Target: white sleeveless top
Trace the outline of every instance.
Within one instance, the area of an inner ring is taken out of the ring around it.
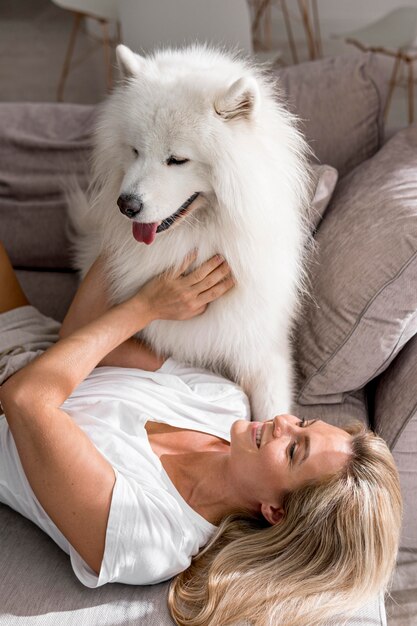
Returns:
[[[206,370],[182,365],[170,358],[155,373],[131,368],[97,367],[61,406],[88,436],[114,469],[116,476],[106,534],[105,549],[100,573],[98,577],[68,542],[39,504],[26,478],[11,434],[4,416],[0,417],[0,501],[10,506],[37,524],[70,556],[72,567],[79,580],[88,587],[94,588],[109,582],[119,582],[138,585],[159,583],[186,569],[192,558],[217,529],[190,507],[176,489],[150,445],[145,427],[148,420],[211,434],[230,442],[230,427],[238,419],[250,419],[249,401],[241,388],[230,381]]]

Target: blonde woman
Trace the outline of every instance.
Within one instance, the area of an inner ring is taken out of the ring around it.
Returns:
[[[189,255],[177,272],[167,272],[147,283],[134,297],[109,309],[102,286],[100,258],[92,267],[75,298],[62,327],[30,306],[18,283],[4,249],[0,248],[1,403],[4,414],[0,418],[0,500],[35,522],[69,554],[75,575],[87,586],[96,587],[111,582],[148,585],[175,577],[169,599],[171,612],[177,624],[224,626],[245,619],[256,625],[316,625],[328,617],[355,608],[387,585],[396,557],[401,514],[401,502],[397,471],[384,441],[359,427],[340,429],[315,419],[307,422],[291,415],[280,415],[263,423],[250,422],[248,400],[239,387],[216,374],[162,359],[131,337],[155,319],[185,320],[204,312],[209,303],[234,287],[229,268],[221,258],[214,257],[192,272],[186,272],[196,255]]]

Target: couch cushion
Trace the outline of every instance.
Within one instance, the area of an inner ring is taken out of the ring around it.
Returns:
[[[312,297],[307,304],[298,328],[298,360],[302,376],[298,402],[302,404],[335,403],[342,401],[345,393],[362,387],[385,369],[405,344],[417,331],[417,181],[415,173],[417,169],[417,127],[411,127],[397,134],[371,159],[357,168],[340,182],[317,234],[318,253],[312,264],[311,275]]]
[[[168,583],[143,587],[120,584],[108,584],[96,589],[87,589],[74,577],[68,557],[51,539],[33,524],[7,507],[0,504],[0,626],[98,626],[173,626],[174,623],[169,614],[166,602]],[[382,598],[376,598],[355,614],[344,626],[386,626],[385,612]],[[341,622],[336,621],[330,626],[341,626]]]
[[[14,266],[45,268],[71,268],[70,247],[65,233],[66,223],[66,204],[62,190],[64,185],[75,176],[82,187],[86,186],[88,179],[88,158],[90,154],[91,139],[90,135],[95,113],[95,107],[89,106],[47,103],[2,103],[0,107],[0,152],[2,156],[0,164],[0,239],[4,242]]]
[[[170,617],[166,601],[168,584],[143,587],[131,586],[119,584],[108,584],[93,590],[83,586],[73,574],[68,556],[48,537],[39,528],[4,505],[0,505],[0,626],[72,626],[131,626],[140,624],[142,626],[173,626],[174,622]]]
[[[16,274],[26,296],[31,304],[41,311],[42,313],[59,321],[63,320],[78,286],[79,282],[79,277],[77,273],[66,271],[53,271],[17,270]]]
[[[369,54],[358,56],[343,56],[328,58],[275,71],[291,108],[301,119],[300,127],[319,161],[334,166],[342,176],[375,153],[383,144],[383,111],[386,101],[388,85],[384,79],[379,57]]]

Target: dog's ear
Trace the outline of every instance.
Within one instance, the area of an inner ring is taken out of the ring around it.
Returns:
[[[145,59],[141,56],[132,52],[127,46],[123,45],[118,45],[116,48],[116,55],[120,71],[124,79],[125,78],[134,78],[138,76],[141,72],[145,63]]]
[[[258,86],[255,80],[249,77],[245,77],[237,80],[228,88],[226,92],[217,98],[214,103],[215,112],[221,117],[227,121],[234,119],[249,119],[253,117],[259,103],[260,96]]]

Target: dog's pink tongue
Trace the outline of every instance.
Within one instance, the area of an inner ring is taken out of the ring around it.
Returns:
[[[154,241],[156,235],[156,231],[160,223],[142,223],[132,222],[132,232],[134,237],[138,242],[142,242],[148,245]]]

